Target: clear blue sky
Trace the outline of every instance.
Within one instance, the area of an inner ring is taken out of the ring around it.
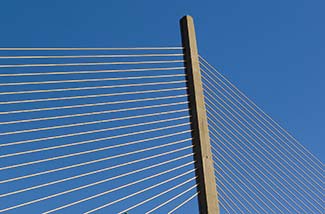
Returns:
[[[204,56],[263,109],[288,130],[313,153],[324,162],[325,158],[325,131],[324,127],[325,112],[324,87],[325,73],[325,30],[324,26],[325,14],[323,10],[325,6],[324,0],[306,0],[242,1],[238,0],[230,1],[197,1],[191,0],[169,1],[121,1],[86,1],[82,0],[76,1],[23,1],[11,0],[0,2],[0,47],[111,47],[180,46],[179,20],[182,16],[188,14],[194,16],[196,27],[200,55]]]
[[[119,47],[169,45],[180,45],[178,20],[182,15],[189,14],[195,18],[200,53],[216,66],[265,110],[269,113],[303,143],[315,154],[324,161],[325,134],[324,125],[324,87],[325,30],[323,26],[325,15],[322,10],[325,4],[322,0],[256,1],[184,1],[90,1],[12,1],[1,2],[0,13],[1,32],[0,37],[0,47],[45,47],[52,46]]]

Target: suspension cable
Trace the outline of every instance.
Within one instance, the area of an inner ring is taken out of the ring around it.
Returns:
[[[237,127],[243,132],[251,139],[257,144],[259,145],[259,142],[244,130],[234,121],[218,107],[212,103],[211,102],[208,98],[207,100],[208,102],[214,105],[215,109],[216,108],[229,120]],[[256,149],[258,150],[254,145],[250,143],[248,139],[244,136],[237,130],[227,121],[218,113],[212,108],[208,106],[208,107],[212,109],[214,113],[218,115],[220,117],[230,126],[242,137],[248,142]],[[287,176],[287,173],[284,173],[282,169],[277,165],[274,164],[267,156],[263,155],[268,160],[278,169],[283,173],[293,182],[299,187],[299,186],[291,177]],[[262,149],[275,160],[276,160],[278,164],[286,169],[287,169],[283,164],[283,163],[279,161],[267,150],[263,147],[261,146]],[[287,170],[293,177],[300,181],[301,184],[305,186],[309,191],[311,189],[305,185],[301,180],[297,178],[297,176],[293,174],[290,170]],[[311,197],[310,194],[303,190],[309,197]],[[265,145],[269,148],[269,147],[266,143]],[[318,196],[314,194],[315,196],[319,198]],[[272,150],[271,147],[270,149]]]
[[[73,75],[80,74],[89,74],[108,73],[118,73],[133,72],[137,72],[156,71],[163,71],[178,70],[182,70],[186,67],[163,67],[161,68],[142,68],[124,69],[120,69],[106,70],[108,69],[102,70],[91,70],[71,71],[60,71],[46,72],[42,72],[22,73],[4,73],[0,74],[0,77],[5,77],[10,76],[8,77],[28,76],[48,75],[68,75],[75,74]]]
[[[58,168],[41,172],[36,173],[18,177],[0,181],[0,184],[19,180],[33,177],[51,173],[60,171],[64,170],[78,167],[91,164],[100,162],[108,160],[125,156],[140,153],[145,151],[149,151],[154,149],[161,148],[165,146],[174,145],[172,144],[174,143],[170,143],[167,145],[161,145],[161,147],[157,147],[157,146],[149,148],[136,151],[130,152],[123,154],[116,155],[90,161],[80,163],[63,167]],[[176,144],[187,142],[185,141],[190,139],[186,139],[186,140],[173,142]]]
[[[268,172],[272,177],[273,178],[281,184],[279,180],[275,177],[274,177],[272,173],[269,173],[269,171],[262,165],[261,165],[259,161],[258,161],[248,153],[246,152],[245,152],[248,156],[254,160],[262,169]],[[288,182],[275,170],[266,162],[262,159],[261,159],[263,163],[264,164],[272,169],[272,172],[276,174],[278,176],[285,180],[287,184],[291,187],[293,186]],[[242,140],[241,140],[231,131],[227,128],[226,129],[234,136],[251,152],[255,155],[259,157],[253,150],[244,144]],[[287,194],[280,188],[276,185],[275,185],[273,181],[265,175],[262,171],[257,168],[256,168],[254,164],[252,164],[257,171],[259,171],[262,175],[270,180],[272,184],[278,187],[281,192],[283,192],[283,194],[287,196]],[[236,143],[236,141],[225,132],[223,130],[219,128],[222,132],[234,142]],[[252,171],[255,175],[259,177],[258,173],[257,175],[255,171],[255,170],[252,170]],[[221,136],[230,146],[231,144]],[[302,195],[303,198],[308,202],[309,202],[306,198]],[[218,133],[212,126],[211,128],[217,133]],[[232,146],[233,149],[237,151],[237,149],[236,149]],[[215,124],[212,120],[211,122],[214,124]],[[297,205],[295,206],[299,207],[301,206]],[[269,185],[267,182],[266,184],[269,186]],[[292,194],[293,194],[291,191],[289,192]],[[252,146],[256,149],[258,149],[254,147],[255,146]],[[284,187],[284,189],[288,189],[286,188]],[[245,149],[242,150],[245,151]],[[262,179],[263,181],[265,180],[263,179]],[[302,204],[304,204],[303,201]],[[246,138],[245,140],[247,141]],[[242,148],[241,145],[240,147]],[[281,195],[280,197],[282,198]],[[287,197],[290,198],[292,197]],[[219,121],[218,119],[217,121]],[[238,143],[237,145],[239,145]],[[253,179],[255,179],[254,177]],[[212,134],[213,136],[213,133]],[[220,137],[220,134],[219,135]],[[246,160],[246,157],[245,158]]]
[[[185,48],[181,47],[133,47],[113,48],[101,48],[97,47],[91,48],[70,47],[60,48],[33,48],[27,47],[29,48],[0,48],[0,51],[78,51],[83,50],[87,51],[104,50],[108,51],[115,50],[159,50],[182,50]]]
[[[47,81],[27,82],[15,82],[5,83],[1,83],[0,86],[10,86],[29,85],[49,84],[69,83],[91,82],[106,81],[113,81],[128,80],[147,79],[162,78],[179,77],[183,77],[186,75],[184,74],[171,74],[167,75],[162,75],[142,76],[138,76],[118,77],[103,78],[89,79],[80,79],[74,80],[76,79],[68,80],[63,80]]]
[[[83,58],[124,58],[143,57],[166,57],[183,56],[183,54],[171,54],[167,53],[169,54],[115,54],[87,55],[42,55],[44,56],[36,55],[38,56],[33,55],[27,56],[28,55],[22,56],[0,56],[0,59],[60,59]]]
[[[122,104],[130,103],[147,101],[151,101],[167,99],[173,99],[177,98],[186,97],[189,95],[185,94],[183,95],[174,95],[170,96],[154,97],[145,98],[126,100],[122,100],[107,102],[103,102],[84,104],[74,105],[66,106],[50,107],[46,108],[42,108],[28,109],[20,110],[8,111],[0,112],[0,115],[14,114],[21,113],[27,113],[45,111],[57,110],[66,109],[77,108],[88,107],[101,106],[105,105]]]
[[[240,179],[241,176],[243,179],[244,177],[247,182],[249,184],[255,189],[271,204],[278,210],[281,211],[281,209],[277,206],[258,188],[252,183],[249,179],[245,178],[241,172],[232,165],[230,164],[235,171],[240,175],[240,177],[235,174],[233,172],[232,175],[238,180],[249,190],[254,194],[257,199],[262,202],[262,204],[274,213],[277,213],[267,204],[266,204],[264,200],[257,194],[253,191],[248,186],[245,182]],[[230,172],[232,171],[216,156],[218,155],[222,157],[220,151],[219,153],[216,149],[212,150],[215,151],[217,155],[213,154],[212,154],[215,159],[220,163]],[[267,213],[264,208],[257,203],[255,201],[255,203],[263,212]],[[254,181],[261,186],[264,190],[270,194],[268,191],[268,190],[255,180]],[[221,166],[217,165],[216,165],[220,170],[224,172],[224,171]],[[227,177],[230,178],[233,182],[233,178],[230,176]],[[229,164],[229,163],[224,157],[223,159]],[[249,194],[245,192],[247,196]],[[241,166],[237,164],[237,165],[241,167]]]
[[[0,147],[10,146],[23,144],[30,143],[38,142],[46,140],[50,140],[64,138],[68,137],[77,136],[88,134],[90,134],[107,131],[111,131],[120,129],[136,127],[145,125],[156,124],[159,122],[166,122],[173,121],[177,120],[190,118],[190,116],[184,116],[182,117],[174,118],[156,121],[142,123],[138,123],[129,125],[126,125],[108,128],[94,130],[81,132],[74,133],[61,135],[52,136],[48,137],[38,138],[28,140],[18,141],[2,144],[0,144]]]
[[[127,212],[131,210],[148,202],[155,199],[156,198],[160,197],[160,196],[172,191],[192,181],[196,179],[198,177],[193,177],[175,186],[157,194],[151,197],[136,204],[124,210],[119,212],[118,214],[122,214]],[[187,192],[191,190],[197,186],[197,184],[190,188],[191,189],[186,190]]]
[[[92,186],[96,185],[100,182],[105,182],[119,178],[128,175],[123,174],[118,176],[113,177],[103,180],[93,183],[87,185],[72,189],[62,192],[51,195],[27,202],[13,206],[0,210],[0,212],[2,212],[12,210],[21,207],[39,202],[65,194],[70,192],[75,191]],[[137,182],[139,182],[150,179],[150,178],[157,177],[160,175],[165,174],[169,172],[186,166],[192,163],[191,161],[190,163],[184,164],[181,166],[159,173],[138,181]],[[63,209],[64,208],[69,206],[67,205],[64,206],[50,211],[44,212],[44,214],[53,212],[57,210]],[[139,170],[143,170],[150,169],[156,167],[157,167],[158,164],[143,168]],[[171,162],[171,160],[169,160],[164,162],[158,163],[161,165]],[[115,190],[121,189],[122,186],[111,190],[109,191],[117,191]],[[77,202],[68,205],[71,206]],[[97,194],[96,197],[100,196],[101,195]],[[90,197],[94,199],[95,196]],[[81,202],[86,199],[82,199],[84,200],[80,200]],[[132,182],[132,184],[135,184],[135,182]],[[131,185],[131,182],[130,184],[127,185]],[[89,200],[88,197],[87,200]],[[80,203],[79,200],[78,203]],[[128,172],[131,173],[133,172]]]
[[[167,213],[170,214],[171,214],[178,209],[190,201],[194,198],[200,193],[198,192],[196,193],[184,201],[176,207]]]
[[[225,147],[238,159],[243,162],[244,162],[241,158],[234,153],[233,150],[239,152],[237,148],[236,148],[218,132],[212,127],[211,127],[213,130],[215,132],[225,141],[229,144],[227,145],[231,145],[231,149],[224,143],[221,141],[220,141],[224,147]],[[265,177],[267,178],[266,174],[264,173],[259,169],[250,161],[247,159],[245,155],[242,155],[244,158],[246,162],[245,163],[248,163],[255,167],[252,169],[250,168],[248,164],[246,164],[247,168],[252,171],[254,175],[264,181],[265,179],[262,178],[256,173],[254,169],[255,169]],[[283,194],[289,198],[291,197],[285,192],[283,191],[282,190],[281,188],[287,189],[283,186],[279,187],[278,185],[274,183],[271,179],[268,178],[271,184],[275,186],[283,192]],[[241,165],[236,161],[225,151],[225,150],[221,148],[230,158],[232,160],[238,165]],[[259,164],[258,165],[269,174],[269,171],[265,169],[265,167]],[[299,204],[295,204],[296,206],[302,210],[304,210]],[[252,158],[255,162],[259,162],[249,154],[247,155]],[[279,180],[276,177],[272,176],[277,182],[281,184]],[[211,131],[212,136],[216,138],[218,137],[212,132]],[[301,204],[306,205],[299,199],[297,200],[299,200]],[[250,174],[245,170],[244,169],[242,170],[246,172],[246,174]],[[230,138],[233,142],[237,142],[233,140],[235,139]],[[218,146],[214,140],[213,143],[217,146]],[[292,195],[294,195],[289,189],[288,190]],[[241,145],[240,148],[242,148]],[[255,180],[255,179],[256,178],[252,179]]]
[[[82,87],[64,88],[52,89],[38,90],[34,90],[16,91],[0,92],[0,95],[11,95],[24,94],[41,93],[60,92],[73,91],[90,90],[101,89],[120,88],[129,87],[148,86],[166,85],[182,83],[186,83],[186,81],[184,80],[179,80],[177,81],[154,82],[144,83],[127,84],[115,85],[93,86],[87,87]]]
[[[180,193],[166,201],[157,206],[150,210],[145,213],[146,214],[152,213],[154,211],[164,206],[172,201],[173,201],[178,198],[190,191],[196,188],[197,188],[198,184],[196,184],[194,185],[188,189]],[[123,212],[119,213],[120,214]]]
[[[225,213],[231,214],[225,205],[227,205],[230,209],[234,211],[233,213],[235,213],[235,212],[232,207],[232,205],[231,207],[225,198],[224,199],[222,195],[217,196],[220,197],[220,201],[218,202],[222,208],[227,212]],[[223,204],[224,201],[225,204]]]
[[[122,92],[114,93],[102,94],[86,95],[72,96],[60,97],[40,99],[32,99],[24,100],[8,101],[0,102],[0,105],[17,104],[39,102],[58,101],[76,99],[94,98],[101,97],[109,97],[113,96],[130,95],[138,94],[155,93],[166,92],[171,91],[184,90],[187,88],[185,87],[180,87],[178,88],[158,89],[152,90],[134,91]]]
[[[129,136],[133,136],[135,135],[148,133],[165,130],[190,125],[190,122],[185,122],[187,123],[183,123],[174,125],[171,125],[152,129],[142,130],[144,131],[129,132],[125,134],[109,136],[109,137],[96,138],[94,139],[84,141],[80,141],[72,143],[65,144],[37,149],[21,151],[22,152],[7,153],[9,154],[0,155],[0,158],[3,158],[15,156],[29,154],[37,152],[47,151],[57,149],[69,147],[73,146],[82,145],[98,142],[106,140],[110,140]],[[183,131],[174,133],[175,135],[179,133],[181,134],[190,132],[192,130],[185,130],[187,131]],[[165,137],[170,136],[168,135],[164,135]],[[115,145],[111,147],[114,148]]]
[[[242,213],[244,213],[232,199],[231,197],[230,197],[226,194],[225,193],[223,189],[224,188],[226,188],[226,186],[219,185],[221,186],[219,186],[220,188],[218,189],[220,193],[220,195],[224,195],[224,199],[223,197],[224,201],[225,199],[230,200],[228,201],[234,205],[232,206],[231,207],[227,201],[227,203],[230,208],[233,212],[233,213],[237,213],[237,211],[233,208],[235,207]]]
[[[289,133],[283,128],[274,120],[260,108],[250,99],[241,91],[225,77],[214,67],[210,64],[201,56],[199,56],[200,59],[214,70],[218,75],[222,77],[223,81],[213,72],[208,68],[206,69],[208,70],[218,79],[231,91],[244,103],[248,106],[267,123],[281,135],[287,140],[292,143],[293,146],[303,154],[305,155],[306,154],[301,151],[303,150],[313,157],[313,159],[312,159],[307,155],[305,156],[309,159],[321,170],[323,165],[321,161],[313,154],[307,149],[296,139]],[[266,126],[264,122],[260,121],[257,117],[248,110],[252,115],[264,125],[271,131],[268,126]],[[290,137],[295,143],[288,139],[284,134],[279,131],[279,129]],[[264,118],[268,118],[272,123],[271,123],[266,119]],[[226,82],[232,87],[230,87],[224,82]],[[298,148],[299,145],[302,149]],[[283,141],[283,142],[287,144],[287,142]],[[297,154],[295,150],[293,150],[296,154]],[[235,91],[232,89],[234,87]],[[275,126],[272,124],[274,122]],[[245,99],[241,98],[244,97]],[[277,126],[278,128],[274,127]],[[239,104],[241,104],[240,101]]]
[[[170,113],[162,112],[152,113],[150,114],[136,115],[124,117],[118,117],[109,119],[99,120],[94,120],[86,122],[68,124],[64,125],[53,126],[49,126],[40,128],[29,129],[21,130],[17,131],[5,132],[0,133],[0,136],[16,134],[28,133],[33,132],[51,130],[56,129],[73,127],[80,126],[90,125],[102,123],[112,122],[117,121],[121,121],[146,117],[148,117],[160,115],[183,112],[186,111],[183,109],[179,109],[181,110],[168,111]],[[176,106],[179,105],[188,103],[186,100],[185,102],[166,104],[162,104],[151,106],[151,108]],[[142,108],[145,109],[150,108],[149,106]],[[135,108],[138,109],[140,108]]]
[[[105,114],[121,112],[127,111],[131,111],[143,109],[147,109],[160,107],[177,106],[175,105],[187,104],[188,102],[189,101],[184,101],[182,102],[178,102],[166,104],[153,105],[147,106],[143,106],[128,108],[116,109],[112,110],[98,111],[83,113],[66,115],[56,116],[39,118],[27,119],[21,120],[17,120],[4,122],[0,122],[0,125],[4,125],[13,124],[30,122],[43,121],[53,120],[70,118],[74,117],[78,117],[96,115]]]
[[[89,211],[85,212],[85,214],[89,214],[99,210],[107,207],[114,204],[126,199],[142,193],[164,184],[182,177],[190,173],[195,171],[195,169],[193,169],[191,170],[186,172],[179,175],[173,177],[164,181],[158,183],[150,186],[146,188],[134,193],[121,198],[96,208]]]
[[[289,160],[290,160],[287,156],[283,154],[282,150],[282,149],[284,150],[292,157],[301,164],[302,164],[300,160],[298,159],[288,151],[289,150],[285,147],[279,142],[262,127],[252,118],[248,115],[234,103],[222,92],[213,85],[208,79],[204,77],[202,78],[217,90],[232,104],[242,113],[247,117],[259,128],[265,133],[275,142],[282,148],[277,150],[285,157]],[[207,86],[205,87],[210,91],[229,108],[234,112],[253,129],[266,140],[270,143],[273,143],[268,139],[244,118],[238,113],[226,102],[222,99],[211,89]],[[291,164],[288,165],[292,164],[297,168],[304,172],[296,163],[296,162],[291,160]],[[312,171],[307,168],[307,170],[311,173],[321,182],[321,178],[320,178]],[[309,173],[304,173],[306,177],[307,176],[310,179],[314,181],[310,176]],[[206,92],[209,96],[213,98],[213,96],[209,93],[211,92],[206,91]],[[227,108],[223,108],[231,114]],[[219,103],[217,99],[214,100]],[[280,137],[279,140],[283,141]],[[273,147],[277,148],[277,145]],[[231,95],[228,91],[227,93]],[[275,134],[274,131],[273,134]],[[218,83],[217,84],[220,86]]]
[[[45,212],[42,214],[48,214],[65,208],[81,203],[85,201],[91,200],[91,199],[99,197],[115,191],[131,186],[144,181],[157,177],[161,175],[166,174],[173,171],[177,170],[190,165],[194,163],[194,161],[192,161],[185,164],[180,165],[182,166],[175,167],[171,169],[155,174],[144,178],[127,184],[123,185],[113,189],[108,190],[92,196],[79,200],[65,205]],[[191,171],[193,171],[192,169]]]
[[[62,63],[58,64],[54,63],[48,64],[16,64],[0,65],[0,68],[11,68],[30,67],[46,67],[73,66],[90,66],[109,65],[130,65],[149,64],[158,64],[177,63],[184,63],[184,60],[160,60],[156,61],[131,61],[111,62],[97,62],[77,63]]]
[[[65,158],[73,155],[71,154],[67,155],[58,156],[54,157],[40,160],[32,161],[19,164],[12,165],[0,168],[0,171],[4,170],[11,169],[19,167],[26,166],[39,163],[55,160]],[[121,155],[117,155],[117,157],[122,157],[130,154],[134,154],[134,152],[130,152]],[[189,138],[181,141],[177,141],[177,143],[182,143],[182,142],[190,140],[192,138]],[[135,152],[136,153],[144,151],[148,151],[146,149],[142,149]],[[67,169],[74,168],[74,167],[69,166],[67,167],[63,167],[64,169],[69,168]],[[108,160],[112,158],[110,157],[106,158],[102,159],[104,160]],[[98,162],[97,160],[95,161],[90,161],[90,163],[94,163]],[[78,164],[76,164],[76,166],[81,166]],[[155,149],[157,147],[151,147]],[[113,156],[114,158],[116,157],[114,156]],[[53,170],[48,170],[51,171]],[[172,143],[171,145],[173,145]],[[159,146],[158,148],[160,148]],[[75,166],[74,164],[73,166]]]
[[[34,161],[26,162],[22,163],[8,166],[2,167],[1,166],[0,171],[4,170],[11,169],[19,167],[31,165],[46,162],[56,160],[66,158],[80,155],[87,154],[100,151],[107,149],[107,148],[106,146],[105,149],[101,148],[101,149],[88,150],[83,152],[74,153],[70,154],[57,156],[49,158]],[[130,142],[129,145],[136,144],[142,142],[146,142],[153,139],[150,138],[148,139]],[[108,147],[109,148],[111,148],[111,146]],[[184,140],[185,141],[189,139]],[[117,147],[116,145],[115,147]]]
[[[237,145],[241,148],[242,148],[246,155],[255,161],[259,167],[260,167],[268,173],[266,174],[270,174],[274,180],[276,180],[280,185],[281,183],[278,178],[276,178],[273,174],[273,173],[278,176],[282,179],[285,180],[280,174],[278,174],[276,170],[272,170],[272,172],[269,172],[264,166],[260,164],[260,161],[258,161],[250,154],[238,144]],[[282,188],[287,190],[288,191],[293,195],[292,191],[285,187],[286,186],[279,187],[269,178],[265,174],[246,158],[246,156],[243,156],[245,160],[249,163],[260,173],[265,177],[275,186],[285,195],[289,198],[290,198],[283,190],[282,192]],[[232,152],[234,150],[238,152],[240,152],[238,150],[216,130],[212,127],[209,127],[215,132],[225,141],[232,147],[231,149],[225,144],[221,141],[220,142],[233,154],[240,160],[241,160],[239,157]],[[260,157],[259,156],[242,142],[238,137],[234,135],[234,133],[230,131],[230,133],[236,137],[246,148],[256,156]],[[237,142],[234,139],[221,129],[219,128],[223,133],[235,143]],[[249,169],[258,177],[260,177],[253,169]],[[297,191],[295,192],[298,192],[307,202],[311,203],[306,198]],[[269,164],[264,161],[262,163],[271,168]],[[311,209],[307,206],[298,198],[301,204],[305,205],[308,209]],[[215,133],[211,132],[212,136],[213,136],[217,139],[218,137],[213,134]],[[288,185],[294,189],[290,183],[286,182]],[[300,205],[296,204],[296,206],[302,209]],[[262,179],[263,181],[266,179]],[[214,123],[213,121],[210,122]]]
[[[242,202],[243,199],[246,203],[254,209],[255,212],[256,210],[258,214],[258,212],[252,204],[246,199],[242,195],[237,189],[233,187],[233,186],[230,182],[225,179],[224,178],[216,169],[214,169],[215,173],[217,173],[222,179],[226,181],[229,186],[242,198],[242,200],[239,200],[236,196],[236,195],[232,193],[228,187],[221,181],[223,180],[217,180],[217,179],[216,175],[215,177],[219,184],[218,183],[219,190],[223,191],[224,193],[223,189],[231,194],[232,197],[236,199],[241,206],[245,208],[248,213],[252,213]],[[234,205],[241,213],[245,214],[237,205],[237,204],[233,202],[233,201],[230,196],[229,199],[229,201],[234,204]],[[228,197],[227,194],[223,194],[227,197]]]
[[[175,153],[189,149],[190,149],[194,146],[188,146],[166,152],[143,158],[132,161],[125,162],[121,164],[116,165],[93,171],[88,172],[83,174],[77,175],[62,179],[57,180],[50,182],[37,185],[7,193],[1,194],[0,197],[4,197],[24,192],[52,185],[65,182],[71,180],[77,179],[83,177],[99,173],[126,166],[152,159]],[[173,159],[173,161],[192,156],[192,154],[187,154],[175,159]],[[130,172],[126,175],[132,174],[138,172],[136,169],[135,171]]]

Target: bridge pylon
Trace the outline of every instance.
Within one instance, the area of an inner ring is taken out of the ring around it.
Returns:
[[[198,52],[196,37],[193,19],[191,16],[184,16],[180,21],[181,32],[185,63],[189,100],[189,106],[191,117],[191,124],[194,149],[194,155],[198,188],[198,196],[200,213],[205,214],[218,214],[220,213],[214,173],[214,169],[211,149],[208,125],[204,99]]]

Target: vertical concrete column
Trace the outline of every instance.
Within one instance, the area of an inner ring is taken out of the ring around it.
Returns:
[[[184,57],[187,76],[187,82],[190,105],[189,103],[191,118],[192,133],[194,148],[194,155],[197,179],[199,195],[198,193],[200,214],[219,214],[219,210],[213,162],[211,150],[209,134],[206,111],[205,107],[201,76],[196,39],[194,24],[192,16],[185,16],[180,21],[182,39],[182,43],[184,48]]]

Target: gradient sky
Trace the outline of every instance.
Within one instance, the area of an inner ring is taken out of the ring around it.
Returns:
[[[75,1],[58,0],[54,1],[23,1],[11,0],[0,2],[0,47],[139,47],[162,46],[180,46],[179,19],[184,15],[188,14],[194,17],[200,54],[217,68],[294,136],[314,154],[324,162],[325,158],[325,131],[324,127],[325,112],[324,87],[325,73],[325,30],[324,26],[325,14],[323,10],[325,2],[320,0],[288,0],[260,1],[256,0],[248,1],[239,0],[229,1],[198,1],[190,0],[168,1],[122,1],[87,1],[83,0]]]

